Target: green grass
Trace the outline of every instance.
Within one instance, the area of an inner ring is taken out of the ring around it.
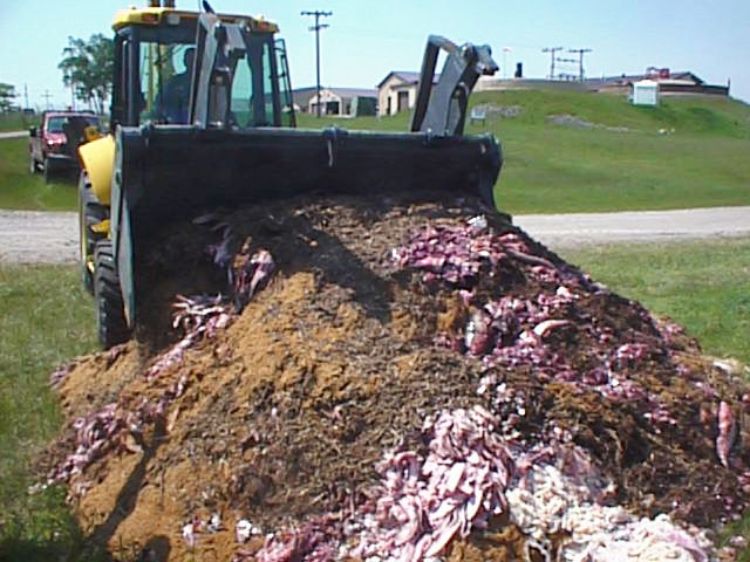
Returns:
[[[502,141],[505,153],[505,163],[496,191],[496,198],[503,209],[514,214],[527,213],[599,212],[612,211],[672,209],[750,204],[750,145],[750,141],[705,135],[665,136],[648,133],[618,133],[601,130],[570,129],[558,126],[526,125],[508,122],[496,134]]]
[[[548,116],[565,114],[572,115],[593,123],[613,127],[626,127],[632,130],[648,133],[657,133],[659,129],[675,129],[675,134],[704,134],[746,139],[750,139],[750,107],[741,101],[717,96],[687,96],[663,97],[658,107],[633,106],[624,96],[604,94],[543,90],[516,90],[501,92],[479,92],[471,96],[472,104],[486,103],[504,106],[522,106],[522,113],[512,121],[530,125],[546,125]]]
[[[27,137],[16,139],[0,139],[0,209],[19,209],[56,211],[73,210],[77,209],[77,185],[74,177],[56,176],[50,184],[45,184],[41,173],[32,175],[29,171],[29,164],[28,141]]]
[[[11,267],[3,266],[0,272],[0,560],[26,561],[67,560],[59,557],[75,549],[80,542],[80,533],[64,502],[64,489],[51,488],[40,494],[28,495],[27,488],[41,478],[29,472],[34,459],[59,430],[61,420],[56,398],[48,387],[48,377],[57,365],[77,355],[93,351],[96,347],[93,323],[94,314],[91,299],[82,291],[77,267]]]
[[[733,357],[750,366],[750,347],[747,342],[750,331],[750,239],[705,241],[685,243],[616,245],[561,252],[567,260],[580,266],[597,280],[603,282],[622,295],[638,300],[657,315],[666,315],[685,327],[689,334],[697,338],[706,353],[722,357]]]

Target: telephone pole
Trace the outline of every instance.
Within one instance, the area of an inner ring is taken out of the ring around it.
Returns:
[[[49,90],[45,90],[45,92],[42,97],[45,98],[46,105],[46,109],[49,110],[51,108],[50,103],[50,99],[52,96],[49,92]]]
[[[316,41],[316,57],[317,97],[316,112],[319,119],[321,115],[321,102],[320,93],[321,89],[320,78],[320,57],[319,34],[320,30],[330,27],[328,24],[319,24],[319,19],[322,17],[328,17],[332,15],[332,11],[326,11],[317,10],[313,11],[302,11],[301,16],[313,16],[315,19],[315,25],[309,28],[309,31],[315,31]]]
[[[583,57],[585,53],[592,52],[592,49],[588,48],[582,49],[569,49],[568,52],[573,53],[578,53],[579,57],[578,59],[579,67],[579,80],[583,82],[584,78]]]
[[[542,50],[543,53],[551,53],[550,79],[554,80],[555,76],[555,52],[560,51],[564,48],[562,47],[550,47],[544,48]]]

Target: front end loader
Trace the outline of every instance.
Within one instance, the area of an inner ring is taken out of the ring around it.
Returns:
[[[180,11],[168,6],[122,11],[115,20],[115,66],[110,135],[79,147],[83,168],[80,190],[82,275],[96,298],[99,340],[105,348],[125,342],[144,316],[142,306],[151,289],[144,254],[159,241],[159,233],[167,223],[191,218],[220,207],[234,207],[307,194],[382,194],[424,191],[479,195],[494,207],[493,190],[502,162],[499,144],[491,135],[463,136],[469,94],[479,76],[497,71],[488,47],[457,46],[442,38],[430,36],[424,58],[419,91],[410,131],[402,133],[356,132],[334,127],[317,130],[297,130],[283,40],[276,40],[277,25],[250,17]],[[168,109],[168,83],[184,70],[189,74],[181,112]],[[445,67],[436,83],[435,68],[440,50],[447,51]],[[192,57],[191,68],[180,66]]]

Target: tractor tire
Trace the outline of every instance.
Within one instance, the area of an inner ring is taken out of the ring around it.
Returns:
[[[100,203],[93,191],[87,174],[84,169],[80,174],[78,190],[79,209],[79,249],[81,274],[84,287],[90,294],[94,295],[94,285],[93,274],[88,266],[89,259],[93,260],[95,246],[98,241],[106,238],[105,234],[95,232],[92,228],[109,217],[108,208]]]
[[[128,341],[130,334],[124,312],[124,305],[111,241],[107,239],[98,241],[95,246],[95,266],[94,283],[97,318],[97,332],[100,343],[105,350],[114,346]]]
[[[43,163],[43,170],[44,184],[50,184],[52,177],[52,172],[50,168],[50,160],[45,157]]]

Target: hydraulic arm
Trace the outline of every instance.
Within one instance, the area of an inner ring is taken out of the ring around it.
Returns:
[[[421,71],[419,87],[411,127],[412,132],[428,132],[436,135],[455,136],[462,135],[464,127],[469,96],[480,75],[492,75],[498,70],[498,66],[492,58],[489,45],[477,46],[468,43],[460,47],[443,37],[431,35],[428,39]],[[441,49],[447,52],[447,57],[443,70],[436,84],[434,79],[437,60]]]

